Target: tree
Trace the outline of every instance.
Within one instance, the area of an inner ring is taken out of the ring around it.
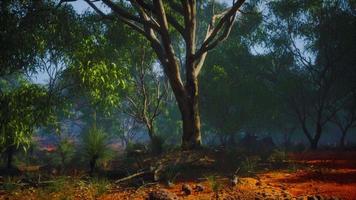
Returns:
[[[335,114],[331,120],[331,122],[335,124],[339,129],[341,133],[340,142],[340,147],[343,148],[345,147],[345,142],[346,136],[349,131],[354,128],[356,128],[356,98],[355,93],[353,93],[351,97],[347,99],[347,101],[341,109]]]
[[[254,55],[252,49],[257,40],[263,39],[259,34],[262,20],[262,16],[255,7],[249,14],[241,17],[240,23],[233,28],[227,42],[218,47],[210,55],[206,62],[207,69],[202,74],[201,94],[201,101],[203,117],[203,121],[215,131],[220,139],[220,143],[225,146],[228,142],[234,144],[234,135],[239,132],[256,133],[266,131],[271,127],[272,119],[275,115],[276,103],[276,98],[266,79],[264,72],[268,70],[270,65],[270,59],[268,55]]]
[[[244,2],[244,0],[233,1],[232,7],[219,14],[213,14],[204,39],[198,42],[197,33],[198,28],[197,10],[201,5],[196,0],[176,2],[178,1],[170,1],[154,0],[151,2],[139,0],[131,0],[127,2],[116,3],[110,0],[102,0],[101,2],[111,9],[112,13],[107,14],[98,7],[90,0],[85,1],[99,14],[104,18],[109,19],[118,19],[147,38],[157,57],[164,69],[165,75],[167,76],[176,99],[182,116],[183,125],[182,148],[193,148],[201,145],[200,118],[198,100],[199,95],[198,88],[198,77],[205,60],[208,51],[214,48],[221,42],[227,38],[229,34],[237,13]],[[185,51],[185,61],[183,65],[179,63],[173,47],[172,36],[173,31],[179,34],[184,41]],[[182,79],[181,74],[183,70],[185,74],[185,84]],[[62,0],[61,2],[66,2],[66,0]]]
[[[128,73],[126,57],[122,56],[127,52],[118,49],[123,46],[112,46],[107,30],[107,24],[101,22],[97,20],[97,16],[88,15],[81,18],[81,23],[76,34],[81,34],[82,36],[73,49],[69,58],[68,65],[62,76],[61,84],[65,84],[69,85],[64,95],[69,96],[71,101],[74,103],[74,108],[83,112],[90,117],[89,122],[93,127],[100,123],[101,118],[109,117],[113,112],[114,108],[118,108],[127,87],[127,78]],[[120,34],[122,37],[124,34]]]
[[[54,111],[52,103],[48,101],[48,94],[44,87],[29,83],[20,78],[17,82],[17,86],[10,85],[10,87],[3,86],[7,82],[1,84],[0,103],[1,107],[0,112],[0,150],[7,155],[7,169],[12,167],[13,156],[16,150],[22,148],[26,151],[30,145],[35,128],[49,123],[54,121]]]
[[[155,144],[159,139],[157,134],[155,130],[155,121],[162,111],[162,107],[167,96],[167,85],[163,79],[155,70],[152,66],[154,61],[153,59],[149,59],[150,56],[148,50],[143,46],[139,46],[142,51],[132,51],[131,58],[133,66],[132,67],[132,73],[131,90],[127,96],[127,105],[124,105],[124,112],[135,119],[136,121],[145,125],[148,131],[149,136],[152,144]],[[142,58],[136,58],[137,52],[142,52],[138,54]]]
[[[343,103],[350,93],[350,88],[341,86],[340,82],[347,76],[347,69],[355,65],[355,60],[353,55],[355,51],[355,46],[353,42],[354,26],[349,26],[354,23],[354,18],[348,2],[344,1],[318,1],[320,0],[302,2],[291,0],[287,1],[275,1],[267,4],[270,11],[265,18],[268,37],[264,46],[269,50],[270,55],[275,58],[273,62],[276,78],[271,82],[278,83],[278,88],[284,91],[285,100],[288,104],[289,108],[298,120],[303,132],[309,141],[312,149],[316,149],[323,132],[323,130],[326,125],[342,107]]]
[[[73,22],[74,11],[67,6],[59,8],[56,7],[54,2],[48,1],[40,1],[28,0],[24,1],[20,0],[6,0],[0,2],[0,43],[2,44],[0,47],[0,76],[8,75],[12,73],[37,72],[42,64],[42,60],[48,52],[47,50],[55,49],[63,52],[63,48],[58,48],[59,46],[65,44],[67,48],[72,43],[73,37],[73,26],[67,26],[69,21]]]

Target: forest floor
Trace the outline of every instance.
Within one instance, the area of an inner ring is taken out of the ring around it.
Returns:
[[[157,183],[148,182],[139,184],[139,186],[130,184],[114,184],[113,181],[106,182],[83,180],[83,178],[71,177],[61,182],[60,181],[48,188],[42,187],[22,187],[11,190],[0,190],[0,199],[21,199],[25,200],[36,199],[80,199],[123,200],[148,199],[149,195],[154,192],[169,195],[173,198],[190,200],[197,199],[256,199],[342,199],[350,200],[356,199],[356,152],[324,152],[309,152],[289,155],[290,162],[288,167],[276,168],[268,166],[264,169],[243,174],[242,173],[236,186],[232,186],[230,176],[233,172],[233,167],[229,165],[229,160],[219,153],[197,153],[193,156],[187,157],[188,153],[187,154],[176,152],[172,153],[156,158],[161,163],[168,163],[174,159],[178,166],[177,160],[183,160],[187,163],[199,163],[194,166],[189,166],[188,173],[184,173],[184,177],[178,174],[176,180],[174,176],[174,184],[168,185],[163,182]],[[188,195],[182,187],[188,188],[190,194]],[[185,171],[184,167],[180,167]]]

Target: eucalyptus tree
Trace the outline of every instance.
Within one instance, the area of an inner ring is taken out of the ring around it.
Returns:
[[[289,110],[297,118],[301,128],[309,141],[312,149],[316,149],[324,128],[342,107],[351,90],[341,84],[348,75],[347,70],[355,66],[355,57],[354,59],[355,45],[354,14],[348,1],[339,0],[337,1],[301,1],[290,0],[286,1],[275,1],[267,3],[267,7],[270,12],[266,13],[265,22],[268,36],[264,43],[267,50],[274,58],[275,77],[274,82],[279,84],[278,88],[284,90],[285,101],[289,106]],[[279,69],[282,73],[277,72]]]
[[[267,56],[253,55],[250,48],[258,38],[258,36],[260,30],[261,16],[255,9],[254,14],[247,15],[242,18],[240,23],[233,29],[228,41],[212,52],[206,63],[208,69],[202,73],[202,79],[205,84],[201,84],[201,100],[203,117],[203,121],[213,128],[219,137],[221,145],[234,144],[234,134],[241,132],[256,133],[258,132],[267,131],[275,114],[275,97],[264,76],[263,72],[267,70],[270,65],[270,58]]]
[[[104,0],[99,1],[110,9],[110,13],[105,12],[92,1],[86,0],[87,3],[99,14],[104,18],[117,20],[121,20],[125,24],[144,36],[149,42],[157,57],[164,69],[164,73],[168,78],[182,116],[183,125],[182,148],[193,148],[201,145],[201,141],[200,120],[198,99],[199,95],[198,88],[198,78],[206,57],[208,51],[213,49],[221,42],[227,38],[229,34],[236,17],[237,13],[245,1],[243,0],[232,1],[232,6],[221,13],[212,13],[211,21],[206,31],[204,39],[198,40],[197,35],[198,26],[197,11],[205,6],[206,2],[202,3],[196,0],[188,1],[164,1],[160,0],[146,1],[139,0],[119,1]],[[178,61],[172,43],[172,32],[178,33],[181,37],[185,51],[183,66]],[[184,79],[181,75],[182,71],[185,75]],[[61,3],[69,1],[61,0]]]
[[[0,2],[1,15],[0,20],[1,25],[0,32],[1,47],[0,48],[0,81],[2,82],[0,86],[1,104],[0,112],[1,120],[1,143],[2,149],[7,155],[7,166],[11,167],[12,158],[15,151],[21,147],[27,149],[32,138],[34,131],[41,126],[55,125],[56,119],[55,113],[62,107],[61,88],[58,88],[58,72],[62,69],[61,65],[73,40],[73,29],[67,28],[68,22],[73,23],[75,18],[74,11],[67,6],[56,9],[54,2],[46,1],[23,1],[11,0]],[[49,82],[44,85],[39,85],[32,83],[26,75],[39,72],[41,71],[49,74]]]
[[[345,143],[346,137],[348,132],[353,129],[356,128],[356,105],[355,92],[348,100],[344,105],[334,116],[331,120],[331,122],[335,124],[338,128],[340,131],[341,135],[339,144],[341,148],[345,148]]]
[[[88,15],[82,16],[78,25],[78,30],[75,34],[81,36],[72,50],[69,59],[68,65],[63,74],[61,84],[65,84],[69,85],[66,91],[65,95],[70,97],[70,101],[74,104],[74,109],[83,112],[88,115],[87,120],[95,127],[99,120],[103,119],[113,114],[113,110],[119,106],[126,88],[127,84],[126,76],[128,75],[127,64],[127,60],[125,56],[125,52],[120,50],[121,46],[114,46],[109,38],[107,30],[108,25],[98,20],[97,16],[86,14]],[[124,34],[119,35],[124,37]]]
[[[159,138],[155,129],[155,122],[158,117],[162,113],[164,104],[167,97],[167,93],[168,87],[163,77],[159,73],[158,69],[152,66],[155,64],[152,54],[145,45],[145,41],[140,41],[141,45],[137,44],[137,48],[131,48],[131,54],[130,58],[131,62],[131,81],[129,81],[130,88],[131,88],[126,97],[127,103],[124,107],[124,112],[146,127],[152,144],[158,142]]]

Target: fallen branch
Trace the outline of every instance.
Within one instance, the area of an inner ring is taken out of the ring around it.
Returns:
[[[153,173],[149,170],[145,170],[147,171],[142,171],[131,175],[120,179],[115,181],[115,183],[118,183],[126,181],[140,176],[150,173]]]

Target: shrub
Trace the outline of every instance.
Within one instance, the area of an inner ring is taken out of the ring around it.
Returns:
[[[94,195],[96,198],[101,196],[102,195],[107,192],[107,191],[110,187],[110,183],[107,179],[93,178],[92,180],[91,178],[90,184],[94,189]]]
[[[112,152],[108,146],[109,142],[109,138],[108,135],[101,129],[93,128],[84,136],[83,141],[83,148],[85,155],[85,156],[89,161],[90,170],[90,174],[92,174],[97,166],[99,161],[103,162],[111,159],[113,154],[112,153]]]
[[[256,171],[257,165],[260,158],[257,156],[247,156],[243,159],[245,160],[242,160],[241,165],[241,170],[246,173],[252,173]]]
[[[9,193],[17,189],[18,187],[17,183],[15,178],[11,177],[7,177],[2,185],[1,184],[1,189],[2,189]]]
[[[63,172],[66,166],[71,160],[73,157],[75,152],[73,143],[68,139],[66,138],[64,139],[63,139],[59,142],[57,152],[59,154],[61,161],[61,169]]]
[[[219,199],[219,192],[221,185],[217,180],[216,176],[210,176],[208,177],[207,178],[209,183],[213,192],[214,192],[215,199]]]
[[[270,154],[269,161],[273,162],[271,163],[279,164],[283,163],[286,159],[287,157],[285,151],[280,150],[276,149],[275,149],[271,155]]]

